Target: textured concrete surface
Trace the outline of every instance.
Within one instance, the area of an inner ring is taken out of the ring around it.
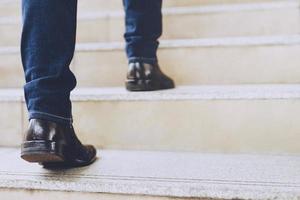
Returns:
[[[69,191],[97,193],[143,195],[154,195],[172,197],[187,197],[233,199],[279,199],[296,200],[300,198],[300,156],[276,155],[217,154],[200,154],[196,153],[133,151],[117,151],[99,150],[99,158],[96,163],[89,167],[67,170],[56,171],[43,169],[39,165],[26,163],[18,158],[19,154],[19,149],[6,149],[2,148],[0,151],[0,157],[3,161],[0,166],[0,186],[7,194],[15,189]]]

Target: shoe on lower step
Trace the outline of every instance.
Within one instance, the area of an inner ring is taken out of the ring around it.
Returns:
[[[24,140],[21,146],[21,158],[29,162],[34,162],[39,163],[45,167],[50,168],[62,167],[63,168],[79,167],[88,165],[92,163],[96,160],[96,149],[91,145],[83,145],[77,137],[73,128],[72,125],[65,125],[57,123],[39,119],[31,119],[29,124],[29,128],[25,135]]]

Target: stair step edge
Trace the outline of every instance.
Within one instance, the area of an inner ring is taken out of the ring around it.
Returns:
[[[122,87],[85,88],[76,88],[71,94],[71,99],[74,101],[141,101],[186,100],[247,100],[280,99],[300,99],[300,84],[278,84],[270,85],[265,84],[261,85],[213,85],[191,86],[179,86],[175,89],[170,90],[147,92],[128,92]],[[0,102],[11,101],[24,101],[22,89],[0,89]]]

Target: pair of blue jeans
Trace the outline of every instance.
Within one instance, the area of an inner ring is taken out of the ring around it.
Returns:
[[[23,26],[21,42],[21,53],[26,82],[24,88],[25,98],[30,119],[34,118],[52,121],[59,123],[72,123],[72,105],[70,99],[70,92],[76,87],[76,78],[69,67],[74,54],[76,37],[77,9],[77,0],[22,0],[22,10]],[[157,62],[156,52],[158,47],[158,39],[162,33],[162,16],[161,12],[162,0],[123,0],[125,15],[125,22],[126,28],[124,36],[126,43],[126,53],[129,61]]]

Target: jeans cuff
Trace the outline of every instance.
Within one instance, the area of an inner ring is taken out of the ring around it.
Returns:
[[[73,123],[73,119],[71,118],[67,118],[52,114],[38,111],[30,111],[29,114],[29,120],[32,119],[40,119],[49,121],[58,123],[63,124],[71,124]]]
[[[141,62],[151,64],[156,64],[158,62],[157,58],[153,58],[139,57],[131,57],[127,59],[129,60],[128,61],[129,63],[136,62]]]

